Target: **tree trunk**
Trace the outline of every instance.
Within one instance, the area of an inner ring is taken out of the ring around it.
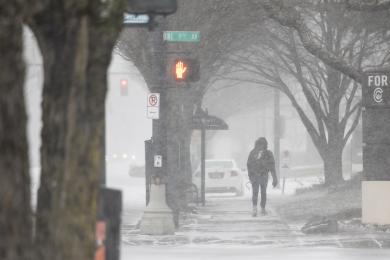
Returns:
[[[330,186],[338,185],[339,184],[344,182],[344,180],[342,170],[342,149],[341,145],[329,145],[324,153],[323,157],[324,165],[324,169],[325,185]]]
[[[82,2],[75,1],[74,6],[55,1],[51,2],[33,18],[32,27],[37,37],[43,56],[45,72],[45,79],[43,93],[43,120],[41,158],[42,171],[41,176],[41,184],[38,195],[37,230],[37,243],[40,259],[46,260],[67,259],[81,260],[93,259],[95,248],[95,226],[99,194],[100,178],[104,165],[104,115],[107,84],[107,70],[111,57],[111,53],[121,26],[124,3],[122,0],[105,2],[92,1]]]
[[[55,259],[55,253],[57,249],[55,245],[56,241],[54,233],[56,217],[55,213],[57,210],[61,188],[65,174],[65,157],[66,145],[65,140],[67,133],[67,105],[69,101],[72,69],[75,53],[73,53],[74,45],[71,40],[58,36],[57,40],[52,42],[34,28],[42,53],[44,66],[44,80],[42,104],[42,117],[43,125],[41,133],[42,142],[41,149],[41,171],[40,186],[38,190],[37,217],[36,227],[37,233],[37,244],[38,254],[40,259]],[[68,27],[68,30],[73,32],[78,25]]]
[[[339,92],[341,73],[327,66],[327,85],[329,109],[329,112],[327,120],[328,122],[327,130],[328,138],[327,146],[324,153],[323,157],[324,161],[324,165],[325,185],[336,185],[344,182],[342,171],[342,153],[344,148],[344,144],[343,139],[345,129],[342,128],[340,122],[340,104],[342,96]]]
[[[168,93],[168,102],[169,106],[168,111],[167,138],[168,136],[168,184],[167,186],[168,202],[174,211],[175,215],[175,222],[177,226],[179,223],[179,216],[180,212],[187,210],[187,190],[191,189],[192,179],[190,148],[192,132],[192,120],[194,104],[198,103],[197,95],[188,89],[176,89]]]
[[[77,38],[80,37],[80,18],[74,19],[73,24],[63,25],[56,25],[58,32],[54,37],[53,32],[57,29],[52,26],[56,23],[53,17],[53,24],[48,23],[49,18],[47,13],[41,13],[36,18],[33,28],[38,40],[42,52],[44,67],[44,80],[42,110],[42,116],[43,126],[41,134],[42,141],[41,152],[41,180],[38,192],[37,221],[37,246],[40,259],[57,259],[56,255],[61,255],[60,244],[61,237],[57,237],[56,232],[59,221],[60,210],[63,206],[65,200],[60,198],[66,195],[64,188],[64,180],[69,177],[65,175],[66,171],[66,154],[67,146],[66,141],[69,130],[68,109],[72,87],[78,80],[74,76],[73,70],[76,66],[76,60],[83,55],[77,47]],[[59,11],[53,10],[53,14]]]
[[[182,170],[182,165],[181,150],[183,149],[181,136],[183,129],[183,123],[181,119],[179,96],[177,90],[167,90],[167,102],[166,111],[167,129],[166,127],[167,135],[167,172],[168,176],[167,187],[167,202],[173,211],[175,226],[178,227],[179,223],[179,215],[184,206],[185,200],[185,174]]]
[[[21,260],[30,259],[31,252],[32,230],[32,219],[30,205],[30,185],[28,151],[28,147],[26,131],[27,120],[23,88],[25,76],[25,68],[23,58],[23,32],[22,27],[23,17],[21,11],[23,10],[21,1],[10,1],[6,4],[1,4],[0,13],[0,126],[0,238],[0,259],[5,260]]]
[[[192,183],[192,176],[191,157],[191,153],[190,149],[191,147],[191,143],[192,131],[188,129],[187,129],[183,135],[182,142],[182,144],[181,157],[183,161],[182,164],[182,170],[184,173],[186,180],[186,187],[189,188]]]
[[[188,208],[188,201],[192,198],[187,197],[190,193],[188,192],[192,190],[191,184],[192,186],[192,172],[191,165],[190,146],[191,142],[192,130],[190,129],[188,124],[183,124],[183,128],[181,129],[180,140],[180,171],[183,176],[183,183],[182,185],[184,189],[183,194],[184,192],[182,205],[185,212]],[[188,117],[186,121],[190,121]]]

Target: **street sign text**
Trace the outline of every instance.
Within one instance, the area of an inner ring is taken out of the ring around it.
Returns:
[[[163,35],[163,39],[164,41],[173,42],[199,42],[200,40],[200,32],[198,31],[164,31]]]
[[[141,25],[145,24],[145,25],[149,23],[150,19],[150,17],[149,16],[144,14],[142,15],[138,15],[126,13],[124,13],[124,15],[123,24],[128,25]]]
[[[365,74],[365,80],[363,90],[363,104],[365,107],[382,108],[390,108],[390,72],[370,72]]]

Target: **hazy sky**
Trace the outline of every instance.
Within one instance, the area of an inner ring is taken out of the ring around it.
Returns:
[[[139,76],[138,72],[131,63],[124,60],[119,56],[114,54],[112,62],[109,69],[109,88],[106,105],[107,135],[106,152],[110,162],[115,154],[117,157],[116,161],[126,162],[128,164],[144,164],[144,140],[151,138],[151,120],[146,118],[146,100],[147,90],[143,79]],[[31,165],[35,167],[39,166],[40,128],[41,130],[41,99],[43,79],[42,70],[42,60],[39,50],[36,45],[35,40],[31,32],[26,29],[25,37],[26,41],[25,46],[25,56],[27,64],[27,73],[25,89],[28,118],[28,132],[30,151]],[[122,96],[120,86],[121,80],[127,80],[128,84],[128,92],[127,96]]]

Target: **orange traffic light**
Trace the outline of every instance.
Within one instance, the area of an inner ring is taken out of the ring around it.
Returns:
[[[172,69],[173,77],[175,81],[187,82],[191,82],[198,81],[199,79],[199,63],[197,59],[185,58],[177,58],[172,65]]]

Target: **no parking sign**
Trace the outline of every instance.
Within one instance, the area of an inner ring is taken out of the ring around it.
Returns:
[[[147,118],[152,119],[159,119],[160,105],[160,94],[158,93],[149,93],[147,97]]]

